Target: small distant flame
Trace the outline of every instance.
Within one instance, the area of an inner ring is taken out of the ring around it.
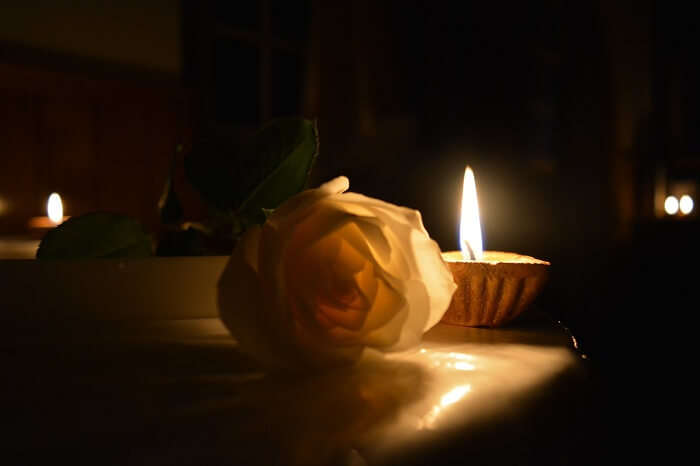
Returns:
[[[471,168],[468,165],[465,170],[463,185],[461,212],[460,233],[460,249],[465,260],[480,260],[483,256],[483,251],[482,236],[474,175]]]
[[[693,209],[694,205],[693,198],[689,195],[682,195],[679,201],[679,207],[682,214],[687,215],[691,213]]]
[[[674,196],[670,195],[665,200],[664,204],[664,208],[667,214],[670,215],[674,215],[678,212],[679,208],[679,203],[678,199]]]
[[[63,219],[63,207],[60,195],[54,192],[49,196],[47,204],[47,213],[48,217],[53,223],[57,225],[61,223]]]

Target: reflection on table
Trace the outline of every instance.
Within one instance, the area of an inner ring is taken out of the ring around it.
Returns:
[[[1,344],[3,365],[13,377],[1,393],[5,423],[15,426],[5,439],[18,459],[53,457],[58,454],[105,464],[441,464],[462,458],[467,465],[513,460],[516,464],[539,464],[571,454],[578,444],[576,421],[584,404],[587,371],[566,330],[550,322],[531,323],[500,330],[436,326],[417,349],[385,356],[368,351],[357,366],[309,376],[263,374],[240,352],[217,318],[127,324],[111,330],[80,329],[67,342],[56,339],[19,339]]]

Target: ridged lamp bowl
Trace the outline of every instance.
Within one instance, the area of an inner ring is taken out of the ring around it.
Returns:
[[[441,322],[448,324],[475,327],[499,327],[507,324],[524,312],[540,292],[547,281],[550,263],[527,256],[507,252],[485,251],[482,260],[464,260],[461,251],[451,251],[442,254],[451,271],[458,286],[451,303]]]

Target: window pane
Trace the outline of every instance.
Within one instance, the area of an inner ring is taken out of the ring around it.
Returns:
[[[271,82],[270,97],[271,113],[273,117],[299,115],[301,111],[302,78],[303,74],[301,57],[288,53],[280,51],[273,51],[271,58],[271,69],[270,76]]]
[[[215,47],[214,70],[214,90],[215,112],[217,121],[224,123],[239,124],[259,124],[259,52],[256,47],[230,39],[217,39]]]

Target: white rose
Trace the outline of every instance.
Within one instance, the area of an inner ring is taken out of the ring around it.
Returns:
[[[251,227],[239,241],[219,281],[218,294],[221,318],[244,351],[268,367],[287,369],[316,368],[354,362],[367,346],[384,351],[402,350],[420,342],[422,334],[438,322],[448,307],[456,287],[451,273],[442,259],[438,245],[428,236],[418,211],[394,205],[348,191],[349,183],[347,177],[339,177],[317,188],[304,191],[286,201],[268,218],[264,225]]]

